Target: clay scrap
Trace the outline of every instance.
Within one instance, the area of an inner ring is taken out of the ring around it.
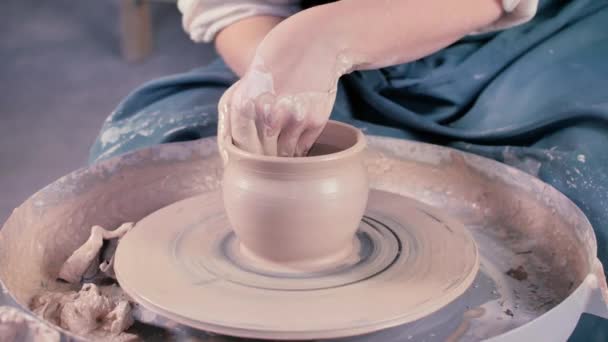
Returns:
[[[113,256],[119,239],[127,233],[134,225],[133,223],[125,223],[114,230],[107,230],[100,226],[93,226],[89,238],[83,245],[73,252],[63,265],[59,273],[59,278],[70,283],[79,283],[88,278],[92,278],[97,275],[100,271],[108,277],[115,279],[113,268]],[[105,250],[102,253],[102,248],[106,242]]]
[[[131,305],[127,297],[117,285],[101,287],[91,283],[87,283],[78,291],[55,292],[51,291],[44,292],[33,298],[30,307],[36,315],[75,334],[95,340],[130,341],[134,341],[138,339],[136,335],[124,333],[133,323],[131,312]]]
[[[132,311],[133,306],[129,298],[115,282],[113,267],[114,254],[119,240],[133,227],[134,223],[125,223],[114,230],[107,230],[100,226],[93,226],[89,237],[83,245],[74,251],[62,266],[57,279],[73,284],[82,284],[80,290],[44,291],[33,298],[30,304],[30,309],[38,316],[72,333],[97,341],[132,341],[139,340],[139,336],[125,332],[134,322]],[[99,285],[109,283],[111,285]]]
[[[523,266],[522,267],[521,265],[516,268],[510,268],[506,273],[506,275],[510,276],[510,277],[519,281],[523,281],[527,279],[528,275]]]

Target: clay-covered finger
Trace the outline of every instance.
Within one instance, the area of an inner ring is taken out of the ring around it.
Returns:
[[[298,141],[296,148],[295,155],[299,157],[308,155],[309,152],[312,147],[322,132],[326,124],[320,124],[316,123],[318,124],[313,124],[308,127],[301,135]]]
[[[302,133],[295,130],[297,122],[294,121],[294,108],[292,99],[290,98],[279,98],[276,102],[272,110],[272,122],[265,134],[268,139],[276,139],[276,155],[281,156],[293,156],[299,135]]]
[[[296,155],[296,148],[303,132],[305,131],[306,127],[302,122],[297,120],[292,116],[290,116],[290,119],[283,129],[279,135],[277,142],[278,156],[292,157]]]
[[[234,85],[225,91],[218,102],[218,132],[217,134],[219,142],[230,133],[230,121],[229,117],[231,102],[232,94],[234,87]]]
[[[218,103],[218,117],[217,140],[218,146],[221,157],[223,160],[225,164],[228,160],[227,154],[224,146],[227,140],[231,133],[230,114],[231,110],[230,110],[232,94],[237,83],[226,90],[220,99]]]
[[[230,120],[232,141],[234,145],[243,150],[251,153],[262,154],[263,152],[262,146],[258,136],[255,120],[255,106],[252,100],[239,101],[241,100],[237,97],[233,96],[233,103],[230,107]]]
[[[263,151],[265,155],[273,156],[277,156],[277,140],[282,122],[282,118],[278,112],[277,114],[276,101],[276,97],[270,93],[263,93],[255,100],[256,120],[256,125],[259,139],[261,142]]]

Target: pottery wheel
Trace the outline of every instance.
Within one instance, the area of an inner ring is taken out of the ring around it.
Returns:
[[[120,242],[115,257],[115,271],[121,287],[143,306],[175,321],[197,328],[218,333],[244,337],[286,339],[309,339],[339,337],[365,333],[414,321],[432,313],[454,300],[470,286],[477,272],[479,263],[476,245],[464,226],[430,207],[414,200],[391,193],[371,190],[367,209],[354,242],[354,253],[332,269],[308,274],[287,269],[265,268],[240,252],[239,244],[225,216],[220,192],[211,192],[174,203],[153,213],[139,222]]]

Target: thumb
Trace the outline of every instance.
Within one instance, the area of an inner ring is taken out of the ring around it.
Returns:
[[[223,159],[224,165],[228,162],[228,155],[225,146],[226,143],[230,143],[231,135],[231,130],[230,121],[232,96],[233,90],[238,82],[226,90],[220,99],[218,103],[218,117],[217,140],[218,147],[221,158]]]

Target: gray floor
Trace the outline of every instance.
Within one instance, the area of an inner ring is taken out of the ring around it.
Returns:
[[[0,2],[0,221],[4,222],[11,210],[36,191],[63,175],[85,164],[89,148],[103,121],[122,97],[143,82],[165,75],[183,71],[208,63],[214,56],[213,48],[191,43],[181,29],[179,13],[174,4],[162,3],[153,5],[153,20],[155,48],[150,58],[139,64],[128,64],[120,57],[117,7],[115,1],[85,0],[81,1],[65,0],[40,1],[30,0],[5,0]]]

